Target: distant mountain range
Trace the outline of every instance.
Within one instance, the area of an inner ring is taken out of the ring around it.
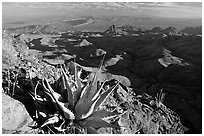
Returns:
[[[70,16],[57,16],[50,18],[46,17],[48,18],[42,17],[37,19],[33,17],[32,19],[16,21],[17,20],[9,20],[11,21],[2,20],[2,25],[3,29],[11,28],[24,27],[35,25],[45,26],[47,30],[48,28],[52,29],[59,30],[59,32],[71,30],[72,31],[103,31],[107,30],[108,26],[112,25],[119,26],[131,26],[133,29],[138,28],[144,29],[148,30],[156,26],[161,28],[163,29],[172,26],[176,28],[178,32],[186,27],[194,27],[202,25],[201,20],[193,19],[195,20],[183,19],[175,19],[173,18],[169,20],[167,20],[163,18],[159,18],[150,16],[146,17],[141,15],[137,17],[133,16],[126,16],[122,15],[118,16],[110,15],[99,15],[101,16],[86,15],[82,16],[78,15],[68,17]]]
[[[138,34],[144,33],[147,34],[156,34],[173,35],[181,35],[183,34],[188,35],[186,34],[195,35],[202,35],[202,28],[201,26],[193,27],[188,27],[180,31],[177,31],[176,28],[171,26],[164,29],[163,29],[159,27],[153,27],[152,29],[148,30],[143,30],[139,28],[135,29],[131,26],[118,26],[112,25],[104,32],[110,35],[125,35],[137,33]]]
[[[181,30],[181,32],[189,34],[202,35],[202,26],[198,26],[194,27],[186,27],[185,29]]]

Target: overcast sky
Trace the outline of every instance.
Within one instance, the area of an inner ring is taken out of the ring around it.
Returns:
[[[95,16],[100,15],[124,15],[144,17],[151,17],[174,18],[202,18],[202,3],[200,2],[193,2],[189,3],[179,2],[175,3],[171,2],[138,2],[132,3],[134,2],[105,3],[100,2],[92,3],[89,2],[85,3],[79,2],[81,3],[61,3],[63,2],[55,3],[39,3],[41,2],[35,3],[31,2],[27,3],[7,3],[3,2],[2,7],[3,21],[9,18],[17,17],[21,18],[25,18],[35,16],[35,17],[40,16],[48,16],[63,15],[67,16],[78,15],[91,15]]]

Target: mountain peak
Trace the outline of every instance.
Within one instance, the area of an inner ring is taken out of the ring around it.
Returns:
[[[113,35],[122,35],[120,34],[124,35],[127,35],[128,33],[128,31],[133,31],[133,30],[132,26],[128,25],[120,26],[115,26],[114,24],[112,25],[108,28],[109,29],[105,31],[105,33]]]
[[[177,28],[175,28],[171,26],[163,30],[163,33],[166,34],[174,35],[175,33],[177,36],[178,33],[176,29]]]

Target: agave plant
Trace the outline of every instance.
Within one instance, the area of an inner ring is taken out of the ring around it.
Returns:
[[[67,73],[65,68],[61,66],[61,72],[62,76],[63,86],[61,91],[66,91],[67,95],[63,96],[53,90],[53,89],[46,78],[42,80],[43,89],[45,93],[49,96],[52,103],[59,112],[53,116],[47,119],[41,126],[41,128],[48,125],[53,124],[59,123],[63,118],[63,122],[68,121],[72,124],[77,125],[87,130],[87,133],[97,133],[97,129],[103,127],[120,128],[117,122],[111,123],[105,120],[112,118],[118,119],[119,115],[118,111],[107,111],[99,107],[103,104],[103,103],[108,97],[119,85],[119,81],[106,90],[104,86],[106,82],[105,80],[99,87],[98,82],[98,77],[101,72],[101,66],[97,72],[95,72],[93,77],[88,76],[88,81],[83,85],[80,78],[81,72],[77,70],[76,64],[74,61],[74,76]],[[67,128],[61,126],[55,129],[59,131],[63,131]],[[61,99],[62,98],[66,99],[66,102],[62,102]]]

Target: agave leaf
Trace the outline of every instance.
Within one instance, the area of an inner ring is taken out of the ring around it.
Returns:
[[[76,104],[80,98],[81,93],[82,91],[81,87],[79,88],[80,87],[76,88],[76,90],[77,91],[73,92],[74,96],[73,100],[74,98],[74,105],[73,110],[75,108]]]
[[[88,127],[87,129],[87,133],[90,134],[97,134],[97,130],[96,129],[92,127]]]
[[[96,72],[95,71],[94,76],[90,83],[89,82],[89,86],[88,86],[86,91],[85,92],[85,93],[82,97],[82,99],[86,100],[91,99],[92,93],[94,93],[97,89],[97,76],[98,72]],[[92,76],[89,76],[89,80],[91,77]]]
[[[66,109],[66,105],[65,107],[66,103],[64,103],[57,101],[57,103],[62,111],[63,111],[65,118],[73,120],[74,118],[75,120],[75,116],[72,111],[67,108]]]
[[[88,118],[107,118],[114,117],[119,115],[121,114],[116,111],[107,111],[103,110],[99,110],[95,112]]]
[[[46,120],[41,126],[42,127],[43,127],[49,124],[54,124],[59,122],[60,121],[59,117],[55,116],[53,116],[53,117]]]
[[[115,126],[115,124],[111,124],[106,122],[100,118],[89,118],[91,119],[86,120],[88,119],[82,121],[78,121],[79,124],[83,127],[88,128],[90,127],[97,128],[105,127],[118,128],[119,130],[120,126],[116,124]]]
[[[86,103],[84,99],[83,101],[83,97],[80,99],[75,108],[76,114],[77,114],[76,118],[79,119],[84,119],[90,116],[106,99],[115,88],[119,83],[119,81],[115,86],[111,88],[99,96],[95,98],[97,99],[87,102]],[[98,93],[95,93],[97,94],[93,97],[97,96]],[[81,103],[79,102],[84,101],[84,103]]]
[[[90,86],[89,87],[89,91],[87,91],[87,93],[85,94],[87,94],[86,98],[91,99],[93,99],[94,96],[94,100],[96,98],[95,95],[100,93],[100,90],[99,92],[100,88],[99,90],[97,90],[98,80],[101,74],[103,63],[104,59],[106,54],[104,54],[103,59],[102,57],[101,63],[97,72],[95,72],[94,77],[92,81]]]
[[[61,70],[61,76],[62,74],[61,79],[63,86],[62,90],[63,89],[64,91],[66,88],[66,87],[65,83],[66,85],[65,81],[65,77],[63,76],[63,72]]]
[[[96,103],[98,99],[95,100],[86,102],[79,105],[76,105],[75,109],[75,113],[76,117],[77,120],[86,118],[87,117],[93,112],[95,103]]]
[[[74,99],[73,92],[71,89],[71,85],[70,81],[68,77],[62,67],[62,73],[63,77],[62,75],[63,79],[62,77],[64,84],[65,82],[65,86],[67,91],[68,98],[67,99],[69,107],[72,109],[74,108],[74,102],[73,97]]]
[[[85,95],[90,85],[90,82],[87,82],[86,84],[82,89],[80,97],[82,99],[83,98],[84,100],[85,96]]]
[[[95,72],[94,75],[93,79],[89,82],[88,82],[84,88],[83,89],[81,95],[81,97],[78,102],[79,102],[79,104],[83,103],[87,101],[92,100],[92,99],[97,92],[97,80],[98,80],[97,78],[98,72]],[[91,77],[89,75],[89,81]]]
[[[103,82],[103,83],[98,91],[97,90],[93,96],[92,100],[94,100],[98,97],[100,93],[103,88],[103,87],[106,82]]]
[[[75,103],[79,100],[82,90],[81,86],[82,86],[80,79],[80,72],[77,71],[76,63],[74,63],[75,73],[75,77],[76,91],[74,91],[73,95],[74,93],[74,104],[77,104]]]
[[[44,83],[44,80],[42,81],[44,93],[47,94],[54,105],[57,110],[58,108],[57,103],[55,99],[48,88],[46,86]]]
[[[85,112],[86,113],[82,115],[81,118],[82,119],[84,119],[90,116],[94,111],[94,107],[99,98],[99,96],[97,99],[93,100],[94,102],[88,110],[89,111]]]
[[[75,117],[71,110],[70,111],[67,107],[66,109],[66,105],[65,107],[66,103],[63,103],[58,100],[61,95],[55,92],[54,91],[46,79],[45,80],[45,81],[48,87],[51,94],[58,105],[61,110],[63,111],[64,115],[67,119],[75,119]]]
[[[99,98],[94,106],[94,110],[95,112],[97,108],[101,106],[101,105],[108,97],[115,89],[119,84],[119,80],[118,83],[116,85],[111,88],[110,88],[105,92],[99,96]]]
[[[82,104],[86,102],[87,99],[84,97],[84,95],[86,92],[89,86],[89,83],[87,83],[82,89],[80,97],[80,99],[76,102],[75,109],[76,111],[76,107],[78,107]]]
[[[87,98],[89,99],[93,99],[92,98],[94,95],[98,90],[97,91],[98,81],[99,70],[95,75],[94,80],[90,86],[90,95],[89,93]]]
[[[77,67],[76,68],[76,63],[74,61],[74,67],[75,73],[74,71],[75,76],[75,80],[77,84],[77,87],[81,86],[80,85],[80,81],[78,75],[79,77]]]

